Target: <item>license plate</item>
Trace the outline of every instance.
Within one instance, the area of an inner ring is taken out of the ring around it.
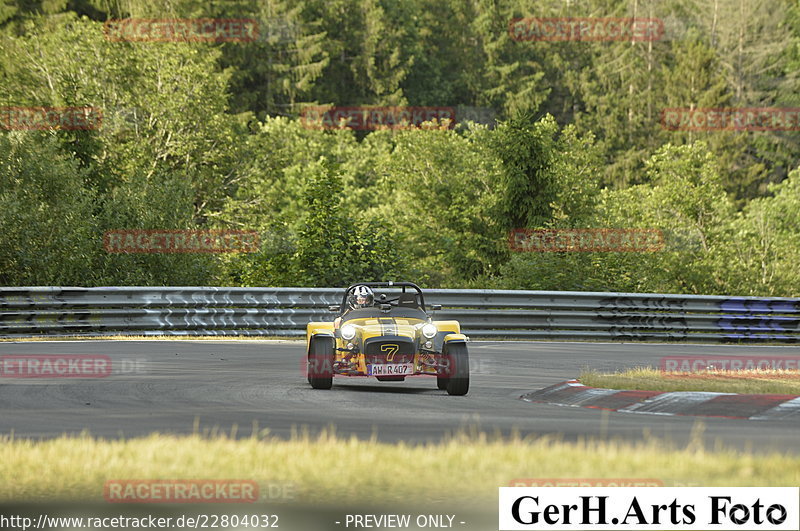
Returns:
[[[401,364],[372,364],[368,365],[368,374],[376,376],[399,375],[409,375],[413,373],[413,363],[403,363]]]

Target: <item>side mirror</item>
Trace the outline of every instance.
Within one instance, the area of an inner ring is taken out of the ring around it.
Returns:
[[[442,305],[438,304],[435,304],[431,305],[431,310],[433,311],[437,311],[442,309]]]
[[[382,293],[379,298],[381,302],[385,301],[387,297],[386,294]]]
[[[327,307],[330,312],[339,312],[340,308],[340,306],[338,305],[331,305]]]

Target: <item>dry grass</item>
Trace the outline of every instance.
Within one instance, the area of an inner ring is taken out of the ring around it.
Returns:
[[[147,479],[234,479],[294,485],[295,501],[305,504],[339,499],[372,502],[467,500],[495,504],[498,486],[507,486],[515,478],[658,478],[667,486],[677,484],[713,486],[784,486],[800,484],[800,457],[780,454],[754,455],[723,449],[707,452],[697,441],[682,449],[651,440],[637,444],[618,442],[593,442],[567,443],[551,438],[503,439],[482,434],[460,435],[436,444],[421,445],[393,444],[342,438],[329,431],[318,438],[299,435],[288,441],[263,436],[237,440],[224,437],[150,435],[144,438],[124,440],[102,440],[85,436],[41,441],[0,439],[0,478],[0,502],[30,500],[66,500],[103,501],[103,484],[108,480]]]
[[[600,373],[588,370],[581,373],[579,380],[582,384],[592,387],[633,390],[680,391],[697,391],[751,394],[775,394],[800,395],[800,371],[794,370],[768,369],[741,370],[735,371],[713,369],[699,372],[665,372],[654,368],[641,367],[614,373]]]

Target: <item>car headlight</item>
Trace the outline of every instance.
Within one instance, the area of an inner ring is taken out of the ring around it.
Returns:
[[[430,323],[427,324],[422,327],[422,333],[424,337],[430,339],[434,337],[438,331],[436,326]]]
[[[346,340],[350,340],[354,338],[356,334],[356,328],[352,325],[347,324],[341,327],[341,334],[342,338]]]

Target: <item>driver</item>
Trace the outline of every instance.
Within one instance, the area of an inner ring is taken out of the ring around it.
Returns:
[[[374,302],[374,293],[370,287],[363,285],[359,285],[354,288],[348,299],[348,309],[345,310],[345,314],[351,310],[372,307]],[[337,317],[334,321],[334,327],[338,328],[342,320],[342,317]]]
[[[374,292],[367,286],[361,285],[356,287],[355,287],[349,301],[350,309],[357,309],[371,307],[374,302]]]

